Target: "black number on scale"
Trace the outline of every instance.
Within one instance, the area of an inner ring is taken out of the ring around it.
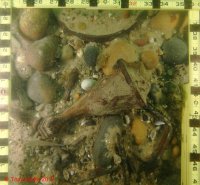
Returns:
[[[198,170],[197,166],[193,166],[192,170],[194,171],[198,171]],[[194,165],[194,164],[193,163],[193,165]]]
[[[152,6],[152,2],[144,2],[144,6]]]
[[[196,107],[199,103],[196,99],[193,103]]]
[[[103,0],[103,3],[106,4],[107,4],[107,0]]]
[[[193,40],[197,40],[197,35],[198,33],[197,32],[193,32]]]
[[[195,144],[193,144],[193,153],[197,153],[197,145]]]
[[[114,0],[113,3],[113,4],[117,4],[117,0]]]
[[[197,184],[198,182],[195,178],[193,181],[193,184]]]
[[[81,0],[81,4],[88,4],[89,3],[88,0]]]
[[[192,2],[192,6],[196,6],[195,5],[200,7],[200,2],[196,3]]]
[[[36,3],[41,4],[42,4],[42,0],[37,0]]]
[[[168,6],[169,5],[168,2],[162,2],[161,1],[160,6]]]
[[[191,115],[191,118],[194,119],[200,119],[200,115]]]
[[[66,0],[66,4],[74,4],[74,0]]]
[[[58,3],[58,0],[50,0],[50,4],[51,4],[55,3],[53,2]]]
[[[176,2],[176,6],[184,6],[184,2]]]
[[[194,126],[192,131],[193,131],[192,137],[193,136],[197,136],[197,132],[196,134],[197,130]]]

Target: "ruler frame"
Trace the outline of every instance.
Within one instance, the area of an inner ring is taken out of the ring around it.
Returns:
[[[169,10],[182,10],[187,9],[190,13],[189,19],[190,23],[190,28],[197,27],[196,30],[189,29],[190,45],[189,54],[190,52],[189,62],[190,84],[185,86],[185,90],[188,95],[186,99],[186,105],[189,105],[189,111],[186,107],[183,112],[184,115],[182,127],[182,150],[181,154],[182,162],[181,172],[182,180],[182,185],[200,185],[200,122],[199,124],[200,116],[200,94],[199,90],[200,86],[200,32],[199,26],[200,27],[200,0],[158,0],[160,1],[152,0],[131,0],[127,1],[113,0],[40,0],[29,0],[0,0],[0,10],[11,13],[11,8],[25,8],[29,7],[36,8],[53,8],[57,7],[64,8],[62,7],[71,8],[87,8],[118,9],[122,8],[152,10],[150,9]],[[9,61],[11,51],[10,50],[10,45],[0,46],[0,112],[0,157],[4,156],[4,163],[2,163],[0,158],[0,173],[5,175],[8,174],[8,161],[5,162],[5,156],[8,156],[8,145],[4,146],[8,141],[8,124],[9,118],[8,114],[9,96],[8,94],[9,90],[9,81],[10,65]],[[0,41],[6,41],[10,42],[11,36],[10,29],[0,30]],[[6,14],[4,15],[0,15],[0,27],[3,25],[10,25],[11,21],[11,14]],[[9,183],[0,177],[0,185],[6,185]]]
[[[8,112],[9,100],[10,68],[10,51],[11,53],[10,45],[11,33],[10,35],[11,14],[11,1],[9,0],[1,0],[0,3],[0,28],[1,30],[0,35],[0,39],[1,43],[0,46],[0,184],[4,185],[8,185],[8,181],[5,180],[6,177],[8,177],[8,154],[9,148],[8,150],[9,125],[8,127],[9,117]]]

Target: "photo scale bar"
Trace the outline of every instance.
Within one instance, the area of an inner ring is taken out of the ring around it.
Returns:
[[[137,8],[144,9],[172,9],[200,9],[200,1],[198,4],[198,1],[194,0],[121,0],[111,1],[113,0],[103,0],[102,2],[105,7],[103,8],[107,8],[106,6],[118,8],[133,8],[139,9]],[[70,6],[71,7],[75,7],[79,6],[80,8],[82,7],[84,8],[86,4],[89,7],[94,8],[100,6],[101,8],[101,1],[99,0],[87,0],[83,1],[75,0],[46,0],[15,0],[17,1],[12,0],[14,5],[14,7],[20,8],[29,7],[34,7],[37,3],[37,7],[44,7],[46,6],[54,8],[57,7],[66,7]],[[117,1],[117,4],[121,5],[116,7],[116,2]]]
[[[193,10],[189,11],[189,19],[190,23],[189,28],[190,32],[189,33],[189,42],[190,46],[189,53],[189,60],[190,58],[189,69],[190,74],[189,78],[190,80],[188,96],[189,101],[188,104],[189,110],[189,114],[186,129],[184,133],[182,133],[186,135],[185,139],[185,144],[183,143],[182,147],[186,151],[182,150],[185,156],[182,160],[183,166],[186,166],[186,170],[183,169],[184,173],[182,173],[182,177],[184,180],[184,185],[200,185],[200,179],[199,172],[200,162],[199,158],[200,154],[200,136],[199,138],[200,132],[200,110],[199,106],[200,98],[199,92],[200,82],[200,77],[199,73],[200,69],[199,61],[200,57],[199,37],[200,27],[200,16],[199,12],[196,7],[197,4],[193,1],[192,6]]]
[[[11,13],[11,1],[9,0],[1,0],[0,3],[0,184],[5,185],[9,184],[7,183],[9,182],[5,181],[5,177],[8,177],[8,128],[8,101],[9,97],[8,94],[9,90],[10,68],[10,56],[11,52],[10,45],[10,35]]]

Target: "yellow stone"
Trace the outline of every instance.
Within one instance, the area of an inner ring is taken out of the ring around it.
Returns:
[[[113,41],[112,41],[109,46],[105,49],[104,50],[100,58],[100,62],[99,60],[100,65],[102,68],[105,75],[110,75],[114,73],[113,67],[119,58],[120,59],[124,59],[127,63],[131,63],[136,61],[138,57],[137,58],[137,54],[135,46],[129,43],[127,40],[123,39],[118,39]]]
[[[131,132],[133,135],[135,139],[136,144],[140,145],[145,143],[145,142],[147,138],[147,131],[148,129],[146,124],[145,126],[145,123],[138,117],[136,117],[133,121],[132,123]]]
[[[179,14],[173,12],[167,11],[162,11],[160,12],[156,15],[156,16],[151,19],[150,24],[150,26],[153,30],[154,29],[158,30],[164,33],[166,39],[170,38],[172,36],[173,32],[175,29],[179,21],[179,16],[180,18]]]
[[[180,154],[180,147],[178,145],[174,145],[176,146],[173,146],[172,151],[172,156],[175,158],[179,156]]]
[[[144,64],[146,68],[146,69],[151,70],[155,68],[158,64],[159,63],[159,59],[158,55],[155,51],[151,50],[145,50],[147,51],[143,51],[141,57],[142,61]]]

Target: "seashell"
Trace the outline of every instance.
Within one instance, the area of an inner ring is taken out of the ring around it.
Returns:
[[[141,55],[141,59],[144,64],[146,68],[146,69],[150,70],[155,69],[159,62],[159,58],[157,53],[155,51],[151,50],[145,50],[147,51],[143,51]]]
[[[103,51],[102,55],[100,55],[98,63],[101,67],[102,68],[105,75],[110,75],[114,73],[114,71],[113,67],[119,59],[123,59],[124,60],[128,63],[132,63],[136,61],[138,59],[138,55],[136,49],[136,47],[128,42],[127,40],[121,39],[117,39],[113,41],[112,41],[109,46]]]
[[[180,64],[184,63],[187,56],[187,47],[186,43],[182,40],[176,37],[174,37],[170,39],[165,41],[163,44],[162,48],[163,50],[163,60],[169,64]]]
[[[19,27],[23,35],[32,40],[37,40],[42,38],[46,33],[48,27],[49,17],[49,11],[44,9],[29,9],[29,8],[22,11],[19,21]]]
[[[96,66],[97,58],[99,54],[99,49],[98,47],[94,45],[95,46],[91,45],[87,45],[85,48],[84,53],[84,59],[85,63],[89,66],[94,67]]]
[[[96,125],[96,124],[95,120],[86,118],[85,118],[81,120],[80,125],[83,126],[91,126]]]
[[[166,124],[162,121],[156,121],[154,124],[157,126],[163,125]]]
[[[96,80],[92,79],[84,79],[81,83],[81,88],[86,91],[90,90],[96,83]]]
[[[29,97],[33,100],[38,103],[52,103],[53,101],[56,97],[56,83],[47,75],[43,74],[39,72],[35,72],[31,77],[28,82],[27,87],[27,92]]]
[[[109,166],[113,164],[113,161],[115,164],[119,164],[121,161],[121,160],[120,156],[117,155],[115,149],[116,146],[118,141],[117,137],[118,133],[120,136],[122,131],[122,126],[124,122],[121,116],[117,115],[108,116],[101,119],[100,122],[101,127],[96,137],[93,150],[94,163],[96,168],[100,168],[105,169]]]
[[[35,68],[36,70],[43,71],[47,70],[51,67],[53,66],[56,53],[58,45],[58,38],[55,36],[48,36],[40,40],[33,42],[27,49],[26,54],[25,52],[27,62],[29,63],[31,67]]]

